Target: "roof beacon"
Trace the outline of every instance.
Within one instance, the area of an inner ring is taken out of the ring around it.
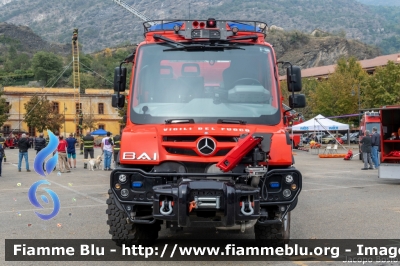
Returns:
[[[207,28],[215,28],[216,26],[216,20],[212,18],[209,18],[207,21],[206,26],[207,24]]]

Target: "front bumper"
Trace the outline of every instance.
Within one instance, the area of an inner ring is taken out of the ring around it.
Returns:
[[[150,173],[137,169],[122,168],[114,170],[111,174],[111,187],[116,199],[117,207],[126,212],[133,223],[152,223],[156,220],[163,220],[176,224],[181,227],[227,227],[264,217],[264,223],[279,223],[275,216],[267,213],[270,208],[274,208],[283,213],[282,217],[296,205],[298,196],[301,190],[301,173],[293,168],[272,170],[267,173],[266,180],[270,180],[276,183],[288,174],[297,176],[296,183],[298,187],[291,197],[286,199],[282,198],[281,192],[284,188],[267,191],[267,194],[261,192],[261,187],[254,187],[232,181],[247,175],[245,174],[224,173],[216,174],[168,173]],[[131,214],[138,206],[151,210],[151,216],[142,217]],[[128,180],[119,190],[115,188],[118,178],[122,174],[126,175]],[[126,186],[129,191],[129,196],[121,197],[121,190]],[[131,186],[132,182],[143,182],[142,188],[135,188]]]
[[[235,185],[229,182],[224,182],[212,180],[184,180],[178,185],[164,185],[154,187],[153,216],[157,219],[177,222],[180,227],[204,227],[233,226],[236,222],[252,220],[258,219],[260,215],[259,189],[244,185],[239,184]],[[170,199],[173,203],[171,214],[164,215],[159,203],[166,199]],[[213,217],[202,217],[202,213],[213,213]],[[242,207],[248,202],[246,208],[242,213]],[[190,208],[191,203],[196,206]]]

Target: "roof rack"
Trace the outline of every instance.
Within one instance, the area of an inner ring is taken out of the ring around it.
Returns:
[[[229,37],[237,35],[240,32],[262,33],[265,38],[268,28],[266,22],[242,20],[217,20],[210,18],[206,20],[170,19],[147,21],[143,23],[145,36],[149,32],[164,31],[173,31],[187,39],[214,39],[225,40]]]

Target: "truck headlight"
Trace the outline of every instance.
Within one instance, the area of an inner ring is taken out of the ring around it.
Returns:
[[[127,179],[126,175],[122,174],[119,175],[119,180],[121,183],[125,183]]]
[[[285,198],[289,198],[291,195],[291,191],[289,189],[285,189],[284,191],[283,189],[283,195]]]
[[[125,198],[128,197],[129,193],[129,190],[127,189],[122,189],[121,192],[121,196]]]
[[[292,175],[288,175],[285,177],[285,181],[288,185],[289,184],[293,183],[294,179]]]

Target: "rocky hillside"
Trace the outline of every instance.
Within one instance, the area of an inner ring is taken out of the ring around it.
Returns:
[[[370,44],[379,45],[387,39],[397,35],[400,30],[397,26],[399,22],[397,12],[400,14],[400,7],[390,7],[392,15],[386,17],[387,11],[352,0],[206,0],[191,1],[183,0],[125,0],[126,3],[134,7],[147,16],[154,19],[177,18],[198,18],[205,19],[209,17],[214,17],[218,19],[234,19],[261,20],[266,22],[270,25],[276,25],[287,30],[298,30],[310,33],[316,28],[329,32],[343,33],[347,38],[359,40]],[[52,0],[0,0],[0,21],[29,26],[38,34],[48,41],[69,44],[73,28],[79,28],[81,43],[85,52],[90,52],[122,44],[137,43],[143,39],[143,31],[140,19],[116,4],[111,0],[70,0],[66,1]],[[391,40],[386,46],[391,47],[398,42]]]
[[[28,54],[32,54],[38,51],[44,51],[53,52],[62,55],[69,55],[71,50],[71,46],[52,43],[44,40],[39,36],[32,31],[33,30],[26,26],[17,26],[12,24],[4,23],[0,23],[0,53],[5,53],[8,49],[10,45],[14,45],[19,52],[24,52]]]
[[[274,47],[278,61],[289,61],[296,65],[301,66],[301,68],[308,68],[335,64],[339,58],[353,56],[360,60],[373,58],[380,55],[379,50],[375,47],[370,46],[354,40],[350,40],[336,36],[328,36],[318,37],[298,32],[286,32],[278,30],[274,30],[266,38]]]

